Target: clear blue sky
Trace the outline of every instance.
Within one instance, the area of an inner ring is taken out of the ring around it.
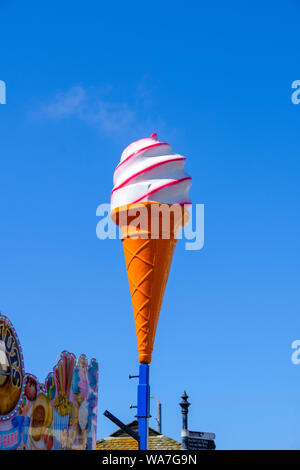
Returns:
[[[152,393],[161,399],[163,410],[163,433],[180,440],[181,418],[178,403],[184,388],[190,396],[190,429],[216,433],[218,449],[300,449],[300,368],[291,363],[291,341],[300,338],[299,309],[299,232],[299,151],[300,105],[291,104],[291,83],[300,78],[299,59],[299,1],[159,1],[146,2],[16,1],[0,0],[0,77],[7,84],[7,105],[0,105],[0,243],[0,310],[14,322],[23,347],[26,369],[43,381],[62,349],[97,358],[100,364],[99,411],[99,438],[110,434],[116,427],[101,415],[106,408],[128,423],[136,414],[128,406],[136,401],[136,382],[128,380],[128,374],[137,372],[136,335],[121,242],[96,239],[96,207],[109,200],[113,172],[123,148],[133,140],[157,132],[160,139],[171,143],[173,150],[188,157],[186,168],[193,178],[192,201],[205,204],[205,245],[202,251],[184,251],[184,243],[178,243],[160,317],[151,371]]]

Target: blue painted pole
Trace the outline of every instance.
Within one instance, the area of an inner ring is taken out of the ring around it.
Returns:
[[[139,450],[147,450],[148,448],[149,416],[150,418],[150,396],[149,373],[149,364],[140,364],[139,373],[138,398],[137,396],[137,409],[138,425],[140,440],[139,446]]]

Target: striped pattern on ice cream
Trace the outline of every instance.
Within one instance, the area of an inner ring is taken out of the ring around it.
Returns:
[[[111,210],[125,205],[143,202],[158,202],[172,204],[190,204],[191,202],[188,194],[192,181],[191,177],[184,171],[185,158],[181,155],[173,153],[171,146],[167,143],[158,141],[156,133],[150,137],[141,139],[132,143],[122,153],[121,160],[116,169],[114,175],[114,187],[111,194]]]

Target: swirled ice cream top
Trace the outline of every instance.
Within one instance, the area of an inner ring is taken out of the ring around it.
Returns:
[[[150,202],[157,202],[173,204],[190,204],[189,191],[192,181],[191,177],[184,171],[185,158],[181,155],[173,153],[171,146],[167,143],[158,141],[157,134],[152,134],[152,136],[135,141],[125,148],[121,156],[120,162],[116,168],[113,179],[114,185],[111,195],[111,208],[112,210],[122,206],[135,203]]]

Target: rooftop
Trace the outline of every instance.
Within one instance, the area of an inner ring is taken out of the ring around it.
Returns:
[[[101,439],[97,441],[96,450],[138,450],[138,444],[136,440],[128,436],[126,432],[120,429],[109,436]],[[160,433],[149,427],[149,433],[148,450],[178,450],[182,449],[181,443],[178,442]],[[138,422],[139,421],[135,420],[130,423],[127,426],[133,430],[134,432],[138,433]]]

